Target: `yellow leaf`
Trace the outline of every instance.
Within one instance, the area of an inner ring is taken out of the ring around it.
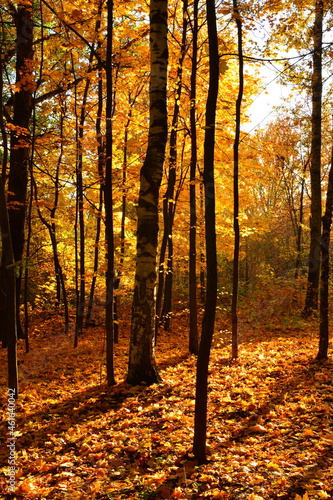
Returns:
[[[271,462],[270,461],[267,465],[267,468],[271,470],[279,470],[280,468],[278,464]]]
[[[317,493],[319,497],[324,499],[329,498],[330,495],[326,492],[323,490],[321,490]]]

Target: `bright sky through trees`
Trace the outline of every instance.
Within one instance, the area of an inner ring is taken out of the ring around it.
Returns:
[[[278,106],[283,105],[283,101],[287,98],[289,91],[288,87],[278,81],[278,72],[272,68],[269,68],[267,64],[261,71],[262,85],[262,91],[253,99],[253,103],[248,110],[248,114],[250,117],[250,122],[242,124],[242,130],[249,132],[257,128],[262,128],[275,118],[276,114],[275,108]]]

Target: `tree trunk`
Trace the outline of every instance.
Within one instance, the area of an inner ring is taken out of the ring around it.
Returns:
[[[76,314],[75,337],[75,345],[77,345],[77,339],[83,330],[83,326],[85,303],[85,235],[84,206],[83,170],[83,153],[82,144],[83,140],[87,101],[90,84],[90,80],[87,78],[84,90],[81,109],[79,125],[79,129],[77,137],[77,163],[76,176],[77,182],[76,184],[79,230],[79,289],[77,295]],[[91,64],[93,56],[92,54],[90,57],[90,64]]]
[[[310,161],[311,195],[310,245],[308,271],[308,280],[306,298],[303,314],[306,318],[310,316],[318,309],[318,294],[320,267],[321,216],[321,150],[322,136],[321,132],[322,110],[322,40],[323,18],[323,0],[316,0],[315,5],[315,20],[313,30],[314,49],[313,54],[312,93],[312,135]]]
[[[237,0],[233,0],[233,11],[237,27],[238,39],[239,74],[239,90],[236,105],[236,127],[234,145],[234,214],[233,218],[234,228],[234,247],[233,270],[233,287],[231,312],[232,318],[232,358],[237,360],[238,354],[238,322],[237,309],[238,297],[239,275],[239,262],[240,240],[239,213],[239,151],[240,137],[241,115],[241,107],[243,95],[244,83],[244,68],[243,51],[242,28],[242,22],[239,13]]]
[[[113,222],[112,169],[112,125],[113,103],[112,53],[113,49],[113,0],[108,0],[107,6],[108,10],[107,52],[106,71],[106,91],[107,95],[106,102],[106,134],[105,139],[106,143],[105,180],[104,200],[105,206],[105,236],[107,253],[106,258],[107,262],[106,281],[106,295],[105,314],[106,336],[106,358],[107,382],[109,386],[116,384],[114,373],[114,279],[115,275],[114,266],[114,233]]]
[[[215,206],[214,157],[216,107],[218,92],[219,68],[218,42],[216,22],[215,0],[206,0],[209,47],[209,85],[206,112],[204,151],[204,176],[205,198],[205,229],[207,276],[207,284],[205,308],[202,326],[202,332],[197,363],[195,412],[193,454],[200,465],[206,461],[207,408],[208,384],[208,368],[214,329],[217,297],[217,264],[216,241]]]
[[[7,131],[5,127],[4,115],[5,107],[4,109],[3,92],[3,78],[5,67],[5,63],[0,59],[0,125],[2,141],[3,155],[1,169],[2,177],[4,185],[6,182],[6,173],[8,158],[8,148]],[[1,39],[1,44],[3,41]]]
[[[138,204],[137,243],[137,254],[133,304],[129,362],[127,380],[130,384],[135,385],[143,381],[149,384],[157,382],[159,378],[156,367],[154,354],[155,318],[155,308],[156,264],[158,236],[158,209],[159,193],[163,170],[167,137],[167,66],[168,60],[167,37],[167,0],[151,0],[150,7],[150,116],[148,143],[146,157],[140,173],[140,188]]]
[[[100,185],[99,193],[98,212],[96,222],[96,231],[94,248],[94,252],[93,275],[90,290],[87,308],[87,312],[85,326],[87,327],[93,325],[92,316],[92,312],[99,262],[99,246],[101,230],[101,224],[103,204],[104,180],[104,147],[101,126],[103,107],[103,86],[102,65],[100,60],[98,60],[98,103],[96,120],[95,124],[97,147],[97,166]],[[95,30],[97,34],[101,26],[101,19],[103,4],[102,0],[100,0],[98,8],[98,18]],[[98,38],[97,47],[97,52],[100,53],[102,44],[101,40]]]
[[[0,174],[0,224],[2,243],[2,250],[0,270],[0,277],[1,289],[1,293],[4,285],[5,292],[4,296],[0,296],[2,304],[0,322],[1,320],[1,336],[3,343],[8,348],[8,388],[12,390],[14,398],[18,398],[18,380],[17,357],[17,332],[16,317],[15,268],[15,261],[12,246],[5,192],[2,176]]]
[[[190,119],[191,141],[190,181],[190,220],[189,243],[189,299],[190,321],[189,346],[189,352],[193,354],[198,354],[199,344],[197,314],[197,278],[196,269],[197,253],[196,249],[197,231],[196,196],[196,182],[197,160],[197,142],[196,119],[196,88],[197,66],[197,53],[198,49],[197,45],[198,33],[198,0],[194,0],[193,5],[193,28],[192,51],[191,86],[190,103]]]
[[[10,166],[8,180],[8,212],[14,258],[16,263],[20,264],[23,258],[24,242],[24,229],[26,210],[26,201],[28,178],[28,168],[30,157],[29,149],[30,141],[29,125],[33,108],[32,95],[34,88],[32,69],[33,53],[33,35],[32,2],[26,1],[19,1],[14,16],[17,36],[16,55],[16,86],[18,91],[14,93],[13,128],[11,135],[11,143]],[[19,312],[21,284],[21,271],[16,279],[16,309],[18,338],[24,337],[20,322]]]
[[[200,280],[200,295],[199,293],[200,300],[200,304],[203,305],[205,304],[206,292],[206,266],[204,250],[204,226],[203,222],[204,218],[204,189],[203,178],[200,183],[200,187],[199,191],[200,193],[200,221],[201,219],[200,228],[200,272],[199,276]]]
[[[320,284],[320,321],[319,344],[317,360],[327,359],[328,355],[329,337],[329,285],[330,265],[329,258],[330,236],[332,219],[333,199],[333,145],[332,148],[332,154],[328,182],[326,200],[326,207],[324,215],[322,219],[323,225],[321,243],[321,254],[322,258]]]
[[[301,267],[302,242],[302,228],[303,224],[304,202],[305,180],[305,175],[307,164],[309,162],[305,162],[303,170],[303,175],[301,183],[301,189],[299,207],[299,217],[297,229],[296,246],[296,251],[297,253],[295,265],[295,279],[298,279],[300,267]]]
[[[171,236],[168,241],[168,250],[167,267],[165,281],[163,310],[162,308],[163,327],[166,332],[170,329],[171,314],[172,308],[172,299],[173,277],[173,241]],[[172,221],[174,217],[174,213],[172,219]]]

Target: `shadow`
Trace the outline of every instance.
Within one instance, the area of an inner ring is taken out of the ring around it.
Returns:
[[[291,377],[278,368],[275,372],[271,372],[266,376],[277,379],[271,389],[272,395],[265,400],[260,406],[245,410],[241,408],[231,409],[233,404],[224,412],[220,412],[218,417],[211,418],[208,424],[211,428],[219,427],[220,423],[214,425],[214,419],[222,418],[228,420],[232,419],[239,423],[239,429],[234,431],[221,447],[225,449],[230,444],[244,442],[244,446],[249,446],[248,438],[256,434],[255,427],[258,424],[268,429],[271,422],[270,412],[280,405],[286,405],[285,399],[288,394],[288,400],[297,402],[301,399],[298,389],[303,387],[309,394],[315,391],[316,399],[321,400],[327,405],[332,406],[333,400],[325,391],[331,386],[331,381],[333,377],[333,363],[328,361],[320,362],[309,360],[305,362],[298,361],[294,362],[294,372]],[[317,447],[316,461],[308,468],[304,467],[302,477],[298,473],[293,475],[288,473],[288,477],[291,484],[284,495],[280,494],[269,498],[273,500],[289,500],[294,499],[296,494],[303,496],[307,490],[306,486],[310,484],[313,479],[319,480],[332,461],[332,445],[325,443],[319,453]],[[308,421],[306,414],[302,420],[302,412],[298,416],[297,411],[302,411],[295,408],[294,418],[299,420],[304,427],[310,426],[319,433],[325,431],[333,432],[333,421],[327,422],[327,416],[321,407],[314,404],[310,421]],[[283,441],[287,441],[284,445],[289,443],[291,448],[298,449],[301,453],[311,445],[309,435],[298,433],[296,444],[294,434],[301,429],[292,426],[288,432],[283,435]],[[316,375],[324,371],[332,374],[322,386],[311,387],[309,380],[315,379]],[[273,430],[260,434],[260,427],[258,431],[263,442],[267,442],[267,450],[269,447],[270,441],[275,438]],[[222,366],[229,366],[233,364],[227,359],[222,359],[218,364]],[[250,486],[243,485],[243,492],[249,494],[253,492]],[[221,489],[228,484],[224,481],[220,481]],[[314,432],[312,439],[316,442],[318,438]],[[333,496],[333,488],[326,493]],[[265,475],[265,469],[261,468],[259,472]],[[278,424],[274,422],[275,429],[279,429]],[[232,498],[238,499],[237,495]]]
[[[126,399],[133,396],[133,389],[127,384],[121,383],[113,387],[98,386],[92,387],[84,391],[75,392],[73,396],[63,401],[51,404],[47,408],[28,415],[29,422],[37,421],[41,428],[33,431],[22,433],[16,442],[16,451],[28,448],[40,447],[41,443],[49,441],[50,435],[54,436],[64,433],[73,426],[86,422],[97,417],[102,413],[106,413],[110,411],[118,411],[121,407]],[[16,431],[24,428],[26,417],[23,413],[17,412],[16,419]],[[7,421],[3,420],[0,425],[0,431],[5,438],[7,433]],[[146,394],[147,388],[138,386],[134,389],[137,396]],[[74,442],[67,442],[60,452],[68,448],[76,446]],[[5,463],[2,459],[2,453],[0,456],[0,466],[5,466],[8,458],[6,449]],[[117,417],[114,422],[121,419],[121,417]]]

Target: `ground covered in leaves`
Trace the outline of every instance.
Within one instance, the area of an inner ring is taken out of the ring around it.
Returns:
[[[26,355],[23,344],[19,346],[20,394],[16,408],[16,447],[17,485],[15,494],[8,493],[8,478],[6,362],[6,350],[0,352],[2,393],[1,398],[1,459],[0,499],[59,499],[83,500],[196,498],[241,500],[280,499],[333,499],[333,362],[316,363],[317,334],[311,326],[295,329],[243,329],[239,361],[230,364],[230,333],[225,329],[216,332],[210,366],[208,463],[198,467],[192,455],[195,367],[195,357],[187,353],[187,324],[181,317],[176,319],[172,333],[162,333],[157,348],[157,360],[162,381],[159,385],[130,387],[123,382],[127,369],[128,337],[120,338],[115,357],[117,385],[109,389],[105,383],[105,348],[103,327],[90,328],[80,339],[78,348],[74,349],[72,336],[63,334],[59,318],[46,315],[36,319],[31,336],[31,351]]]

